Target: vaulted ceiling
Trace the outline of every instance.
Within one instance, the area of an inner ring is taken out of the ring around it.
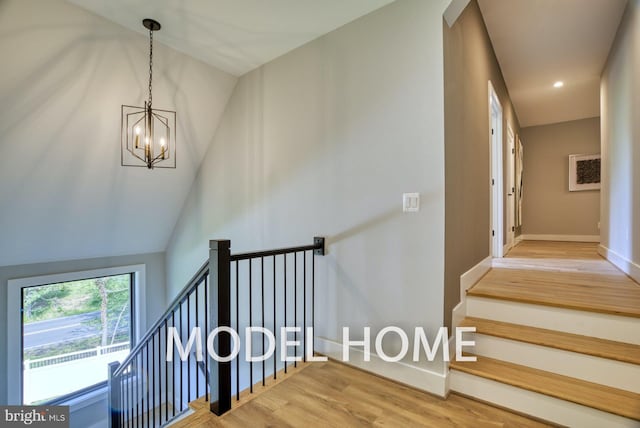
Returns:
[[[169,46],[234,75],[241,75],[281,55],[388,3],[394,0],[192,0],[187,2],[174,0],[71,0],[70,1],[137,32],[147,32],[141,25],[142,18],[150,17],[160,22],[163,27],[156,37]]]
[[[521,125],[528,126],[566,121],[599,116],[600,76],[628,0],[479,0],[479,5]],[[561,89],[552,86],[557,81],[563,81],[565,85]]]
[[[61,0],[0,0],[0,56],[2,60],[0,87],[0,266],[62,260],[164,251],[196,174],[236,82],[236,76],[389,2],[385,0],[268,0],[192,0],[75,0],[75,4]],[[175,170],[120,167],[120,105],[141,105],[146,96],[148,72],[148,38],[139,21],[151,15],[164,24],[154,47],[154,107],[177,111],[178,164]]]

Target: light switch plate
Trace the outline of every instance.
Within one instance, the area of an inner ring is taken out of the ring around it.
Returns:
[[[420,207],[420,197],[419,193],[403,193],[403,212],[418,212]]]

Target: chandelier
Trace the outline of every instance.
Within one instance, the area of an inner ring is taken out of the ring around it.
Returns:
[[[153,32],[160,30],[161,26],[158,22],[152,19],[145,19],[141,22],[149,31],[149,71],[148,100],[144,102],[144,107],[122,105],[121,112],[121,166],[145,166],[150,169],[157,168],[176,168],[176,149],[175,144],[176,122],[176,112],[152,108],[153,46]]]

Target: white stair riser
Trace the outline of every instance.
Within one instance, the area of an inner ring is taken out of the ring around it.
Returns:
[[[466,302],[467,316],[480,318],[547,329],[600,338],[616,341],[640,345],[640,318],[636,318],[567,309],[472,296],[467,296]]]
[[[451,370],[449,379],[451,390],[471,397],[551,422],[571,427],[588,428],[625,428],[638,427],[638,422],[630,419],[534,392],[455,370]]]
[[[476,343],[474,353],[479,356],[483,356],[550,372],[633,392],[640,393],[640,366],[627,363],[543,346],[480,334],[475,334]]]

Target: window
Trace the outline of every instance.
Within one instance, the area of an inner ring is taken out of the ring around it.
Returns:
[[[63,403],[67,404],[79,402],[93,393],[102,393],[105,389],[108,376],[108,364],[113,361],[123,361],[143,329],[144,318],[138,315],[144,312],[144,265],[126,267],[102,269],[64,274],[9,280],[8,323],[9,354],[8,359],[8,397],[11,404],[34,405],[48,403]]]
[[[30,405],[45,403],[104,384],[108,377],[107,364],[112,361],[122,361],[129,352],[132,334],[131,309],[133,274],[120,275],[27,287],[22,288],[22,332],[23,404]]]

